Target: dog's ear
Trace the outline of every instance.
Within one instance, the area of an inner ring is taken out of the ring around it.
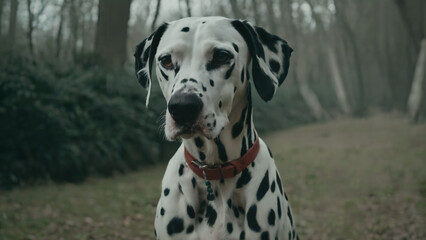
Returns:
[[[146,100],[146,107],[149,103],[149,99],[151,91],[152,79],[152,67],[155,60],[154,58],[157,50],[157,48],[162,36],[167,28],[167,23],[164,23],[154,32],[147,38],[137,45],[136,50],[134,54],[135,60],[135,68],[136,74],[138,81],[145,89],[148,88],[148,92]]]
[[[252,59],[252,73],[254,84],[259,94],[264,101],[268,101],[271,100],[277,89],[282,83],[287,76],[290,62],[289,62],[291,54],[293,50],[287,43],[286,41],[275,35],[270,34],[262,28],[252,26],[246,21],[235,20],[231,22],[234,28],[241,34],[247,45]]]

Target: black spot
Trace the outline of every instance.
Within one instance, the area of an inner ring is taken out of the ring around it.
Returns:
[[[233,46],[236,52],[239,52],[239,50],[238,46],[234,43],[232,43]]]
[[[198,81],[192,78],[190,78],[189,81],[196,83],[198,83]]]
[[[202,89],[205,93],[207,89],[207,88],[202,84]]]
[[[181,82],[182,84],[187,82],[189,80],[187,79],[182,79]]]
[[[179,176],[181,176],[183,175],[184,166],[182,163],[179,168],[179,172],[178,170]]]
[[[186,231],[187,234],[192,233],[194,229],[194,227],[191,223],[191,225],[189,225]]]
[[[296,235],[294,227],[292,231],[293,239],[294,239]],[[297,237],[298,239],[298,236]]]
[[[205,24],[206,22],[207,21],[203,21],[202,24]]]
[[[165,213],[165,209],[163,208],[161,208],[160,211],[161,216],[164,216]]]
[[[238,239],[243,240],[245,239],[245,233],[243,230],[240,235],[240,238]]]
[[[275,217],[276,219],[275,213],[273,209],[271,209],[268,215],[268,221],[269,225],[273,226],[274,224],[275,226]]]
[[[279,219],[281,219],[281,205],[280,200],[278,195],[277,198],[277,210]]]
[[[200,218],[199,216],[198,221],[200,224],[203,220],[203,218],[201,217]]]
[[[257,213],[257,207],[256,205],[252,205],[249,209],[247,213],[247,221],[249,228],[255,232],[260,232],[261,229],[257,221],[256,215]]]
[[[256,197],[259,202],[265,195],[269,189],[269,171],[266,171],[265,175],[261,182],[257,191]]]
[[[219,191],[215,190],[215,196],[218,197],[218,192]]]
[[[280,65],[279,62],[275,61],[274,59],[270,59],[269,62],[270,68],[272,72],[276,74],[278,73],[280,69]]]
[[[213,127],[216,127],[216,120],[214,120],[213,125]]]
[[[245,72],[243,67],[241,74],[241,82],[244,83],[244,72]]]
[[[243,137],[242,142],[240,155],[241,157],[247,152],[247,148],[246,137]]]
[[[169,188],[165,188],[164,191],[164,195],[167,196],[169,194],[170,190]]]
[[[167,82],[168,80],[168,75],[166,75],[160,68],[160,72],[163,77]]]
[[[271,158],[273,158],[273,156],[271,151],[268,146],[268,151]]]
[[[232,209],[234,213],[234,215],[237,219],[239,216],[239,212],[237,207],[235,206],[233,206]]]
[[[284,192],[285,199],[288,201],[288,198],[286,193]]]
[[[280,177],[278,171],[276,173],[276,180],[281,194],[282,196],[283,192],[282,185]]]
[[[238,206],[238,211],[242,214],[244,215],[245,214],[245,210],[240,206]]]
[[[278,41],[282,41],[280,38],[274,35],[270,34],[264,30],[265,29],[259,27],[255,27],[255,29],[262,43],[268,47],[269,49],[270,50],[275,53],[278,53],[278,51],[275,45]]]
[[[191,29],[189,27],[185,27],[180,30],[183,32],[187,32]]]
[[[245,185],[248,184],[251,179],[251,174],[248,169],[249,168],[245,168],[242,172],[240,178],[238,179],[236,184],[236,188],[241,188]]]
[[[198,147],[196,148],[201,148],[204,144],[203,140],[201,138],[197,137],[194,139],[195,145],[196,146]]]
[[[197,212],[197,214],[203,214],[206,206],[206,201],[202,201],[200,204],[199,208]]]
[[[195,188],[196,184],[196,181],[194,177],[193,177],[191,181],[192,183],[193,188]]]
[[[247,105],[243,110],[240,117],[239,121],[233,125],[232,130],[232,137],[234,138],[238,137],[241,133],[243,129],[244,125],[244,121],[246,116],[247,109]]]
[[[154,233],[156,237],[157,235],[157,233],[155,227],[154,228]]]
[[[265,231],[263,232],[262,232],[261,236],[261,240],[269,240],[269,232]]]
[[[291,225],[292,227],[293,225],[293,220],[290,208],[288,205],[287,210],[287,215],[290,221]]]
[[[271,185],[271,192],[273,192],[274,194],[275,190],[275,181],[273,181]]]
[[[233,63],[227,71],[225,75],[225,79],[228,79],[230,77],[235,66],[235,63]]]
[[[237,89],[237,87],[234,87],[233,93],[234,92],[235,93]]]
[[[194,140],[197,147],[200,148],[202,147],[204,143],[203,144],[203,140],[199,137],[196,137]]]
[[[184,229],[184,223],[183,219],[175,217],[172,219],[171,219],[167,226],[167,231],[169,235],[177,234],[182,232]]]
[[[230,221],[227,225],[227,229],[228,233],[232,233],[233,231],[233,226],[231,222]]]
[[[217,213],[215,209],[210,205],[208,205],[207,208],[205,217],[208,218],[207,223],[211,226],[213,226],[215,222],[217,217]]]
[[[213,88],[214,86],[214,81],[210,79],[210,84]]]
[[[228,199],[227,202],[228,207],[231,208],[232,206],[232,200],[230,199]]]
[[[202,95],[200,92],[199,97],[203,97],[203,93]]]
[[[188,205],[187,206],[187,213],[190,218],[195,218],[195,212],[192,206]]]
[[[151,40],[155,33],[153,33],[149,36],[148,41],[150,41]]]
[[[149,57],[150,51],[151,50],[151,46],[148,46],[145,51],[143,55],[142,60],[145,64],[146,63]]]
[[[292,238],[292,234],[290,230],[288,233],[288,239],[291,240]]]
[[[177,64],[174,70],[175,71],[175,75],[177,75],[180,69],[180,66],[178,65]]]
[[[222,101],[219,101],[219,105],[218,103],[219,108],[222,108]]]
[[[201,161],[205,160],[206,157],[204,153],[203,152],[199,152],[199,156],[200,160],[203,160]]]
[[[178,188],[181,194],[183,194],[182,188],[179,182],[178,184]]]
[[[223,162],[227,162],[228,159],[227,156],[225,148],[223,144],[220,140],[219,138],[215,138],[214,140],[216,144],[218,149],[219,159]]]
[[[249,83],[247,90],[248,92],[248,97],[247,95],[248,101],[248,110],[246,119],[247,131],[248,148],[251,148],[253,144],[252,137],[252,120],[251,122],[252,114],[252,107],[251,92],[251,88]]]
[[[255,162],[253,161],[251,164],[252,168],[253,167],[255,166]]]

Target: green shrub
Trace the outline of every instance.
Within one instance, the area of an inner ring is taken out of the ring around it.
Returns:
[[[123,172],[134,169],[148,163],[158,161],[162,145],[157,124],[158,114],[146,109],[142,91],[130,70],[108,74],[97,68],[83,70],[78,67],[72,67],[65,72],[56,72],[54,68],[45,66],[41,63],[34,64],[23,57],[3,59],[0,65],[0,129],[2,136],[0,143],[0,187],[10,187],[14,185],[33,182],[39,179],[50,179],[60,182],[64,181],[75,182],[83,180],[89,175],[109,176],[117,172]]]

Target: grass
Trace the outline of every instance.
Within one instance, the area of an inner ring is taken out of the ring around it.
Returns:
[[[410,125],[406,119],[397,115],[379,115],[366,119],[344,119],[277,132],[264,138],[272,150],[281,173],[286,191],[290,199],[301,239],[426,239],[426,152],[426,125]],[[92,179],[80,185],[68,184],[58,185],[52,184],[0,193],[0,240],[19,239],[28,240],[47,239],[153,239],[153,220],[156,205],[160,192],[160,183],[166,165],[159,165],[131,174],[108,179]]]

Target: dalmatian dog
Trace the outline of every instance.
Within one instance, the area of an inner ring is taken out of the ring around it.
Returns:
[[[268,147],[259,137],[254,127],[250,83],[253,82],[256,90],[263,100],[269,101],[283,82],[288,72],[290,55],[292,51],[286,41],[268,32],[245,21],[218,17],[193,17],[165,23],[136,47],[135,62],[136,73],[139,83],[148,90],[147,106],[154,76],[158,79],[159,85],[167,103],[167,110],[165,114],[165,135],[168,140],[181,140],[182,144],[168,164],[162,183],[162,190],[155,217],[155,228],[156,240],[179,239],[185,240],[206,239],[297,239],[294,218],[272,155]]]

